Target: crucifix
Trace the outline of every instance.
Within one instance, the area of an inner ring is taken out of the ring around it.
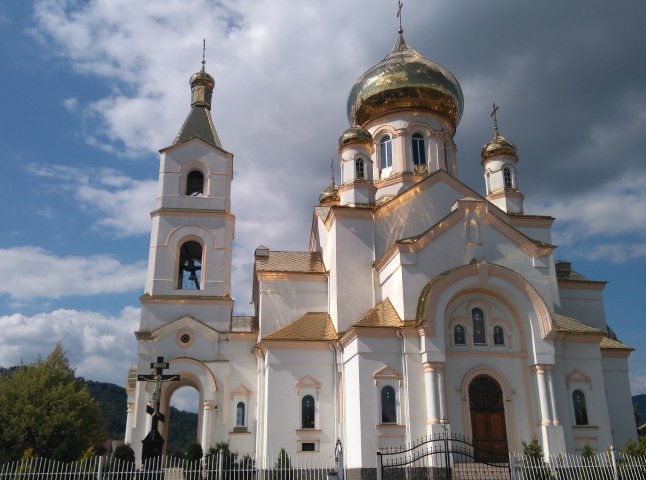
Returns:
[[[402,24],[402,17],[401,12],[403,5],[404,4],[400,1],[402,0],[398,0],[397,18],[399,18],[399,33],[401,34],[403,33]]]
[[[494,130],[495,136],[499,136],[499,133],[497,119],[497,112],[499,108],[494,102],[492,111],[490,115],[493,119],[494,123]]]
[[[206,63],[205,58],[205,37],[203,40],[203,51],[202,66],[203,69],[205,64]]]
[[[137,375],[137,381],[142,381],[155,383],[151,396],[153,406],[147,404],[146,413],[152,416],[152,423],[151,430],[146,436],[143,441],[142,460],[155,457],[161,455],[164,441],[158,431],[158,421],[165,422],[165,415],[159,412],[161,396],[161,390],[164,382],[179,381],[180,375],[164,375],[162,371],[169,368],[169,363],[164,361],[163,356],[158,356],[156,361],[149,364],[154,371],[148,375]]]

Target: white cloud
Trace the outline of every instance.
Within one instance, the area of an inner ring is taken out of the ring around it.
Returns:
[[[0,337],[0,365],[6,367],[32,362],[40,356],[45,358],[51,351],[57,342],[61,342],[66,351],[71,364],[76,370],[76,375],[100,381],[105,381],[123,385],[130,365],[136,363],[136,342],[133,334],[139,323],[139,308],[126,307],[116,316],[109,316],[94,312],[62,309],[30,316],[19,314],[0,316],[0,329],[3,333]]]
[[[73,97],[68,98],[63,100],[63,104],[64,108],[70,112],[74,112],[75,111],[78,104],[78,98],[74,97]]]
[[[618,263],[646,257],[646,215],[642,212],[646,211],[646,171],[626,171],[625,173],[601,186],[573,198],[548,201],[539,203],[534,202],[530,209],[554,216],[557,220],[555,224],[555,243],[567,247],[576,246],[576,255],[591,260],[607,260]]]
[[[81,208],[92,212],[97,219],[94,223],[94,227],[110,232],[117,238],[146,234],[150,231],[150,220],[149,213],[154,206],[157,184],[157,180],[139,180],[133,179],[111,169],[101,169],[95,170],[74,168],[61,165],[29,165],[28,170],[31,174],[48,179],[65,182],[57,183],[59,191],[65,191],[80,203]]]
[[[145,266],[143,262],[125,265],[109,255],[95,255],[86,257],[76,256],[56,256],[39,247],[23,246],[10,248],[0,249],[0,294],[9,295],[12,299],[23,300],[37,298],[45,298],[56,299],[64,296],[75,295],[83,296],[114,293],[135,292],[142,289],[145,279]]]

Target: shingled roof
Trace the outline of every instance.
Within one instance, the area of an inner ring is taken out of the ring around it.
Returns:
[[[337,339],[337,333],[328,313],[324,312],[308,312],[297,320],[264,337],[264,340],[299,341],[332,341]]]
[[[268,256],[256,256],[255,263],[255,268],[256,272],[284,272],[326,274],[325,268],[320,252],[296,252],[274,251],[269,251]]]
[[[356,327],[403,327],[403,322],[389,299],[387,298],[378,304],[365,315],[360,320],[353,325]]]
[[[635,349],[625,344],[614,338],[611,338],[606,332],[581,322],[573,318],[564,316],[559,314],[554,314],[554,323],[558,332],[588,335],[604,335],[600,343],[600,348],[607,350],[626,350],[631,351]]]
[[[558,314],[554,314],[554,324],[558,332],[582,334],[604,335],[606,333],[596,328],[581,322],[573,318]]]

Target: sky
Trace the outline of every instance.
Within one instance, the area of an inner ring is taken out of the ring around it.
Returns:
[[[224,148],[235,154],[232,208],[236,221],[233,267],[233,294],[238,315],[250,312],[253,251],[260,243],[276,250],[308,250],[313,207],[330,180],[329,159],[338,159],[337,138],[347,127],[346,98],[355,80],[390,51],[398,29],[395,0],[220,0],[175,0],[134,2],[130,0],[10,0],[0,3],[0,285],[0,367],[29,363],[61,342],[79,376],[124,385],[129,366],[136,363],[135,337],[146,271],[150,224],[159,168],[158,150],[170,145],[190,109],[189,76],[201,67],[202,39],[206,39],[206,69],[215,79],[212,115]],[[527,213],[556,216],[553,238],[558,259],[572,260],[574,269],[592,280],[605,280],[606,319],[621,340],[637,348],[630,359],[632,394],[646,393],[646,337],[643,301],[646,284],[646,40],[643,30],[646,1],[594,2],[587,0],[528,2],[509,0],[407,0],[401,15],[408,45],[450,70],[461,84],[465,99],[464,115],[457,131],[459,179],[480,194],[485,192],[479,149],[492,137],[491,104],[497,103],[500,132],[515,143],[519,151],[518,178]]]

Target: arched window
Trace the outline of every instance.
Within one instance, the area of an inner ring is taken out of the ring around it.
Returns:
[[[380,156],[381,168],[384,169],[392,166],[392,143],[390,135],[386,135],[381,138],[380,143]]]
[[[200,290],[201,276],[202,252],[202,247],[197,241],[187,241],[180,247],[178,273],[178,280],[177,289]]]
[[[576,425],[588,425],[588,418],[586,402],[584,393],[580,390],[575,390],[572,394],[573,403],[575,416],[575,421]]]
[[[493,339],[494,345],[501,346],[505,345],[504,333],[504,329],[500,326],[495,326],[493,330]]]
[[[244,402],[238,402],[236,408],[236,426],[239,427],[243,427],[246,425],[245,418],[245,406]]]
[[[454,328],[454,344],[457,345],[466,345],[466,341],[465,328],[461,325],[456,325]]]
[[[389,386],[386,386],[381,389],[381,423],[397,423],[396,406],[396,402],[395,391],[393,387]]]
[[[355,179],[357,180],[361,180],[365,179],[364,164],[364,160],[361,158],[357,158],[355,161]]]
[[[302,418],[301,426],[303,429],[310,428],[315,428],[315,403],[314,398],[310,395],[305,395],[302,399],[302,412],[301,410]]]
[[[414,165],[426,165],[426,160],[424,140],[423,136],[419,133],[415,133],[412,137],[413,161]]]
[[[194,170],[189,173],[187,177],[186,190],[186,195],[191,196],[202,196],[204,192],[204,176],[200,171]]]
[[[480,308],[475,308],[471,311],[473,330],[473,343],[482,345],[487,343],[486,340],[486,334],[484,314]]]
[[[511,189],[513,188],[512,183],[512,175],[511,170],[508,166],[503,169],[503,173],[504,187],[506,189]]]

